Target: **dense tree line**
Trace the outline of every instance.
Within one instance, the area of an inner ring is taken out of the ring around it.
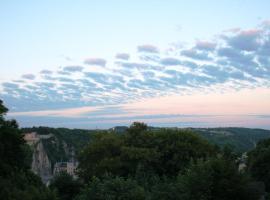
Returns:
[[[267,192],[270,193],[270,139],[266,139],[261,141],[257,144],[257,145],[255,149],[254,149],[248,153],[248,170],[250,173],[255,179],[264,183]]]
[[[249,200],[259,199],[263,194],[259,186],[248,174],[240,173],[236,161],[235,163],[236,155],[227,148],[221,150],[197,135],[187,130],[147,130],[147,126],[142,123],[133,123],[125,134],[106,133],[96,135],[87,148],[81,153],[80,157],[79,174],[86,185],[82,191],[77,197],[77,200],[96,199],[135,199],[151,199],[208,200],[224,200],[228,199]]]

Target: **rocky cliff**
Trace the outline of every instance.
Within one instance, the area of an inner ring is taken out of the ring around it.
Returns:
[[[76,156],[81,149],[89,142],[92,132],[81,130],[57,129],[42,127],[38,128],[32,128],[22,129],[25,135],[24,138],[29,145],[31,146],[33,154],[32,157],[32,168],[33,172],[40,176],[43,182],[47,183],[53,176],[54,167],[57,162],[76,162]]]
[[[52,172],[52,165],[50,161],[43,145],[42,140],[39,140],[38,142],[33,145],[32,166],[31,164],[32,170],[33,172],[40,176],[43,182],[46,183],[51,179],[53,175]]]
[[[31,166],[32,170],[35,174],[39,175],[44,183],[48,183],[48,182],[53,176],[53,169],[56,162],[68,161],[69,160],[73,159],[74,153],[74,147],[72,146],[68,146],[65,141],[62,140],[56,137],[55,135],[51,134],[45,134],[41,135],[35,132],[31,132],[29,133],[25,133],[25,134],[24,138],[31,147],[33,153],[32,156],[32,162]]]

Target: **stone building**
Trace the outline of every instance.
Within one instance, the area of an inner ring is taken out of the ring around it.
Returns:
[[[76,178],[76,169],[78,165],[78,163],[76,162],[57,162],[56,164],[55,162],[53,174],[54,176],[60,173],[61,172],[67,172],[67,173],[75,178]]]

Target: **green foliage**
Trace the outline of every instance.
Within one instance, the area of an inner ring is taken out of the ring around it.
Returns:
[[[145,123],[139,122],[134,122],[127,130],[128,133],[134,137],[136,137],[136,135],[141,133],[142,132],[147,130],[147,125]]]
[[[45,150],[51,163],[52,163],[52,168],[56,162],[63,161],[63,162],[68,161],[70,156],[72,155],[68,154],[70,153],[65,151],[63,141],[60,140],[59,142],[56,137],[52,137],[47,139],[42,139],[41,143],[42,142],[44,146],[44,148]]]
[[[9,200],[55,200],[56,198],[55,194],[48,189],[45,185],[43,185],[39,177],[34,174],[29,170],[25,171],[23,170],[19,170],[21,171],[12,171],[12,175],[6,176],[2,176],[2,173],[0,176],[0,199]]]
[[[101,177],[106,173],[110,173],[114,175],[122,176],[126,177],[131,175],[134,176],[138,168],[139,167],[147,173],[154,173],[160,175],[174,176],[188,165],[191,160],[204,159],[216,154],[215,148],[206,141],[187,130],[171,130],[167,129],[156,131],[151,131],[144,129],[146,128],[141,129],[141,124],[135,124],[129,129],[127,134],[120,135],[115,133],[104,133],[96,135],[82,153],[79,158],[79,174],[86,182],[94,176]]]
[[[248,153],[248,167],[249,171],[255,179],[259,181],[263,181],[265,184],[267,193],[268,192],[270,192],[270,139],[266,139],[268,140],[263,140],[258,143],[255,149],[254,149]]]
[[[8,110],[3,104],[3,102],[0,98],[0,117],[1,121],[5,120],[3,119],[3,115],[5,115],[8,111]]]
[[[99,178],[94,177],[90,180],[85,188],[75,200],[96,199],[100,200],[115,199],[134,199],[157,200],[229,200],[233,199],[242,200],[255,200],[260,198],[263,194],[263,192],[257,184],[252,182],[245,174],[239,173],[236,166],[232,161],[221,158],[212,158],[205,161],[201,160],[192,164],[183,171],[176,177],[169,177],[150,174],[139,172],[133,177],[126,178],[117,176],[107,176]]]
[[[233,199],[242,200],[252,200],[259,199],[263,194],[263,190],[260,184],[251,180],[247,174],[239,173],[236,161],[238,155],[232,150],[231,145],[224,145],[224,148],[220,150],[189,130],[155,129],[150,129],[144,124],[136,122],[129,128],[125,134],[119,134],[112,132],[108,133],[96,134],[88,145],[81,153],[79,159],[80,163],[79,168],[79,173],[81,177],[87,185],[85,189],[79,195],[76,200],[92,199],[132,199],[161,200],[229,200]],[[112,175],[104,177],[108,173]]]
[[[53,178],[49,187],[53,190],[55,190],[57,195],[58,196],[60,200],[71,200],[79,193],[82,186],[81,182],[78,180],[76,180],[70,175],[65,172],[62,172]]]
[[[78,129],[57,128],[41,127],[35,127],[31,128],[23,128],[22,131],[24,133],[35,132],[39,135],[52,135],[52,137],[45,139],[40,139],[43,144],[44,148],[53,167],[56,162],[62,161],[66,161],[70,160],[73,156],[77,157],[77,155],[89,142],[90,141],[93,134],[100,131],[93,131]],[[73,154],[73,150],[75,154],[74,156]]]
[[[94,177],[93,178],[82,193],[75,199],[78,200],[89,200],[87,199],[96,200],[141,200],[145,199],[145,193],[144,189],[140,186],[138,184],[135,180],[128,178],[126,179],[122,177],[118,177],[106,176],[105,178],[101,179]]]
[[[79,156],[79,173],[81,174],[81,178],[87,182],[89,180],[94,176],[99,176],[97,177],[103,176],[106,172],[110,172],[113,174],[121,174],[122,170],[122,165],[120,157],[121,152],[121,148],[123,145],[123,137],[117,134],[113,133],[103,133],[95,135],[95,136],[90,143],[82,152]]]
[[[24,200],[51,200],[55,199],[55,195],[46,188],[42,183],[39,177],[38,177],[30,171],[31,156],[31,152],[29,146],[25,144],[25,142],[21,133],[15,120],[5,120],[4,115],[7,110],[3,105],[0,99],[0,189],[0,199],[11,200],[15,200],[19,199]]]
[[[10,171],[10,167],[15,168],[13,169],[21,168],[25,169],[29,167],[28,163],[25,159],[26,156],[27,158],[27,152],[29,152],[29,150],[25,143],[23,139],[23,135],[21,133],[18,129],[18,126],[15,120],[11,120],[9,121],[2,119],[0,123],[0,173],[6,174]]]
[[[246,152],[254,148],[257,142],[263,139],[270,138],[270,131],[268,130],[259,129],[239,128],[233,127],[231,128],[211,128],[191,129],[195,132],[199,134],[213,144],[215,144],[222,148],[225,146],[229,145],[229,146],[233,147],[236,152],[241,153]]]
[[[161,178],[160,178],[157,176],[151,176],[153,177],[149,177],[146,181],[148,185],[145,199],[150,200],[177,200],[179,196],[179,195],[177,192],[176,185],[177,187],[175,177],[171,178],[164,176]]]
[[[187,200],[225,200],[229,199],[246,200],[251,200],[258,199],[262,194],[255,192],[250,192],[249,187],[250,180],[243,174],[239,173],[236,165],[232,161],[221,158],[215,158],[207,161],[197,163],[192,165],[184,174],[179,176],[177,180],[177,187],[180,199]]]

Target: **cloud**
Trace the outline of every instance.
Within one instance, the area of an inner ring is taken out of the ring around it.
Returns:
[[[260,29],[252,29],[250,30],[246,30],[242,31],[231,37],[225,37],[226,42],[233,48],[240,50],[247,51],[253,51],[257,50],[260,45],[260,40],[259,42],[260,34],[262,33]]]
[[[74,82],[74,80],[70,78],[63,77],[59,77],[56,79],[62,82]]]
[[[20,85],[13,83],[5,82],[1,84],[3,85],[1,86],[4,86],[6,88],[18,88],[19,86]]]
[[[145,44],[146,45],[141,45],[137,47],[138,52],[153,53],[159,53],[159,49],[157,47],[153,45]]]
[[[259,51],[260,56],[265,56],[269,58],[270,46],[270,35],[269,33],[267,37],[269,38],[261,45],[261,49],[260,47]]]
[[[101,58],[88,58],[84,60],[84,64],[91,65],[95,65],[105,67],[107,62],[105,59]]]
[[[161,64],[166,66],[175,65],[180,65],[182,63],[179,59],[170,57],[165,58],[161,59],[161,63],[160,61]]]
[[[144,45],[138,46],[138,52],[131,56],[125,53],[116,54],[112,61],[110,66],[105,67],[107,62],[104,58],[88,58],[81,64],[68,66],[52,71],[44,69],[38,74],[25,74],[22,81],[6,81],[1,83],[1,98],[8,102],[13,111],[31,111],[44,109],[67,108],[78,106],[94,106],[115,105],[138,100],[175,94],[191,94],[197,91],[211,92],[214,91],[239,90],[247,88],[270,87],[270,60],[269,56],[270,48],[270,37],[269,28],[265,26],[259,26],[259,28],[244,30],[227,31],[214,37],[214,39],[204,40],[198,40],[188,48],[182,47],[177,49],[173,43],[169,51],[162,51],[153,45]],[[92,67],[87,67],[87,65],[97,65]]]
[[[71,72],[70,71],[66,71],[61,70],[57,71],[58,74],[63,75],[71,75]]]
[[[50,75],[46,75],[48,74],[44,75],[41,77],[45,80],[49,81],[53,81],[57,80],[57,78]]]
[[[208,60],[212,59],[210,58],[208,53],[203,51],[198,51],[194,49],[186,49],[188,50],[183,50],[181,51],[181,55],[192,58],[192,59],[203,60]]]
[[[245,78],[245,77],[243,73],[239,71],[233,71],[227,70],[219,66],[211,65],[203,65],[202,68],[202,72],[209,76],[211,76],[215,81],[219,83],[223,83],[224,82],[229,80],[227,79],[231,79],[244,80]]]
[[[137,62],[116,62],[116,64],[125,68],[142,68],[140,69],[149,68],[154,68],[159,67],[158,65],[148,64],[150,63],[139,62],[141,63]]]
[[[195,48],[199,50],[209,51],[213,51],[216,47],[217,45],[215,42],[203,41],[200,40],[196,42],[196,44]]]
[[[160,59],[159,55],[156,54],[152,54],[148,55],[150,54],[145,55],[143,54],[139,56],[139,59],[146,62],[158,62]]]
[[[83,68],[82,66],[65,66],[64,68],[63,66],[63,71],[70,72],[80,72],[84,69]]]
[[[43,70],[39,72],[41,73],[39,74],[49,75],[53,73],[52,71],[48,70]]]
[[[224,30],[225,34],[226,32],[229,33],[236,33],[242,30],[240,29],[242,28],[237,27],[236,28],[232,28]]]
[[[242,52],[232,48],[226,48],[228,47],[224,48],[220,48],[218,51],[218,55],[225,58],[225,60],[227,63],[227,65],[230,65],[252,76],[257,77],[264,77],[265,72],[262,71],[262,70],[254,60],[255,58],[255,56],[251,54],[246,54]]]
[[[115,58],[118,59],[125,60],[129,60],[130,56],[129,54],[125,53],[119,53],[117,54],[116,54]]]
[[[26,81],[22,80],[13,80],[13,82],[18,83],[24,83]]]
[[[99,83],[106,84],[108,83],[108,77],[105,75],[101,73],[91,72],[87,72],[86,71],[85,76],[90,78]]]
[[[40,87],[51,89],[53,88],[51,87],[53,87],[57,84],[50,82],[37,82],[34,84]]]
[[[89,89],[94,88],[96,87],[96,84],[93,82],[87,79],[83,78],[76,81],[81,84],[81,87],[86,88],[91,88]]]
[[[22,75],[22,78],[25,79],[34,80],[35,79],[35,75],[31,74],[26,74]]]

